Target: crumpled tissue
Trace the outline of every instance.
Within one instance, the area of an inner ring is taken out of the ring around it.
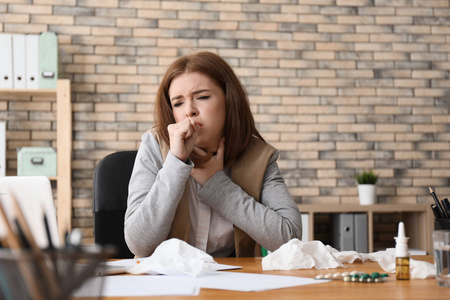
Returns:
[[[317,269],[326,269],[330,268],[345,267],[342,263],[338,261],[334,255],[325,247],[323,243],[319,241],[303,242],[297,239],[292,239],[287,243],[283,244],[280,248],[263,258],[262,265],[263,270],[284,270],[307,269],[314,267]]]
[[[196,248],[181,240],[173,238],[165,241],[158,246],[152,255],[144,259],[140,259],[140,263],[128,271],[128,273],[135,274],[152,274],[175,275],[188,275],[194,277],[216,270],[211,266],[216,263],[212,256]]]
[[[320,241],[303,242],[297,239],[292,239],[272,253],[263,258],[262,263],[263,270],[281,270],[310,269],[314,267],[317,269],[328,269],[340,267],[345,267],[344,263],[352,263],[357,260],[364,262],[367,260],[377,262],[384,271],[390,273],[395,273],[395,253],[388,251],[380,251],[372,253],[359,253],[355,251],[339,251],[328,245],[326,246]],[[422,279],[435,277],[436,273],[436,269],[434,265],[427,262],[410,259],[411,278],[416,279]]]

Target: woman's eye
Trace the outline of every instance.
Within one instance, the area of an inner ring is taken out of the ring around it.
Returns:
[[[178,102],[173,105],[174,107],[178,107],[182,105],[182,102]]]
[[[201,96],[196,99],[202,100],[205,100],[210,98],[210,96]]]

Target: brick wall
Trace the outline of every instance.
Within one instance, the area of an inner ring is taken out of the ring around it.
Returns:
[[[217,52],[233,66],[248,90],[252,109],[262,135],[281,151],[280,167],[293,196],[298,203],[358,203],[357,191],[353,177],[356,171],[371,168],[380,174],[378,193],[380,202],[409,204],[430,201],[427,186],[435,187],[437,194],[450,196],[450,124],[449,107],[450,5],[448,0],[245,0],[213,1],[37,0],[0,0],[0,32],[17,33],[36,33],[51,31],[58,33],[62,77],[71,79],[74,124],[73,162],[73,184],[74,226],[83,228],[88,237],[92,237],[92,179],[94,168],[100,159],[109,153],[121,150],[137,149],[141,134],[151,126],[154,95],[166,67],[177,57],[194,49],[204,49]],[[20,107],[0,98],[1,118],[8,119],[8,173],[15,174],[15,148],[36,139],[53,137],[49,123],[40,128],[41,118],[52,118],[54,105],[43,99],[27,117],[36,121],[35,132],[21,126],[14,116],[25,114]]]

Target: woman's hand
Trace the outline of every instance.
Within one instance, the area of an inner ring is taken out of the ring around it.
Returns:
[[[168,125],[168,129],[170,142],[170,151],[173,155],[179,159],[184,162],[188,159],[195,146],[196,141],[200,130],[200,126],[195,123],[191,118],[189,118],[177,123]]]
[[[218,171],[223,170],[223,166],[225,149],[225,139],[223,136],[219,143],[219,146],[215,155],[212,156],[210,160],[203,164],[204,165],[200,168],[194,166],[193,171],[192,169],[191,175],[197,183],[198,182],[202,187],[214,174],[216,174]],[[205,155],[206,153],[201,149],[197,147],[196,149],[200,154]]]

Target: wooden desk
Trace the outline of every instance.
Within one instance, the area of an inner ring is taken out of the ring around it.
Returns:
[[[359,299],[404,299],[413,300],[450,299],[450,288],[446,288],[438,287],[435,279],[418,279],[406,281],[396,281],[395,275],[391,274],[386,283],[358,283],[335,281],[325,283],[288,288],[261,292],[240,292],[206,289],[201,289],[199,297],[160,297],[164,299],[212,299],[216,300],[225,299],[239,300],[240,299],[274,299],[278,300],[287,299],[341,300]],[[314,277],[319,274],[326,274],[332,272],[343,272],[345,269],[315,270],[273,271],[262,271],[261,264],[261,258],[217,258],[217,262],[225,264],[242,266],[242,269],[233,271],[239,272],[280,275],[284,275],[306,277]],[[377,272],[384,272],[377,263],[367,262],[364,264],[359,262],[350,265],[345,271],[349,271],[356,270],[368,273]],[[415,259],[433,262],[433,256],[416,256]],[[127,300],[133,298],[120,298],[102,298],[113,300]],[[142,297],[141,299],[154,299],[158,297]]]

